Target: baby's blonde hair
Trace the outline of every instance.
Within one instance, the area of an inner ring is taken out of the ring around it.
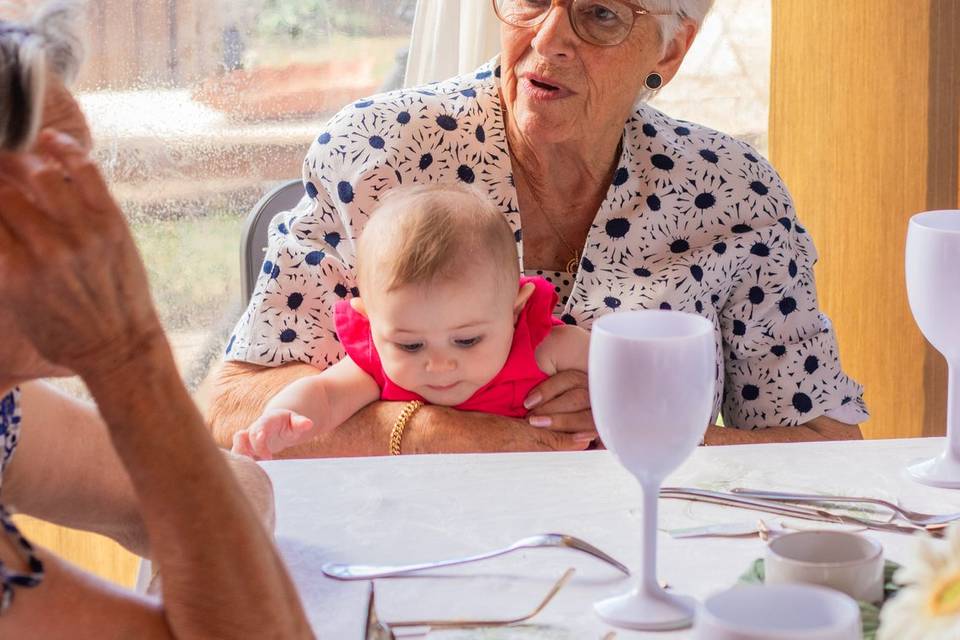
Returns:
[[[390,291],[408,285],[448,281],[464,276],[468,269],[482,262],[493,264],[506,282],[508,278],[516,283],[519,278],[519,261],[514,234],[505,218],[485,196],[474,188],[456,184],[432,184],[396,188],[381,199],[381,203],[367,224],[358,243],[357,258],[357,273],[362,295],[368,286]]]

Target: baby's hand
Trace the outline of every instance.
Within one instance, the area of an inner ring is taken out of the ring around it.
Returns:
[[[234,434],[232,452],[250,457],[256,460],[271,460],[275,454],[293,446],[307,442],[312,438],[313,421],[306,417],[285,409],[269,409],[249,427]]]

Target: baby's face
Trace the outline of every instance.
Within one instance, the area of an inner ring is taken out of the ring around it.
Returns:
[[[463,403],[502,369],[510,350],[514,331],[514,306],[518,286],[497,285],[495,278],[476,269],[468,279],[437,284],[404,286],[388,293],[377,293],[371,298],[364,296],[374,341],[386,375],[396,384],[420,395],[431,404],[453,406]]]

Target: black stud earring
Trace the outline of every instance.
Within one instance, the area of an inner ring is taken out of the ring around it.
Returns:
[[[647,89],[654,90],[658,89],[662,86],[663,82],[663,78],[659,73],[655,72],[651,72],[646,78],[644,83]]]

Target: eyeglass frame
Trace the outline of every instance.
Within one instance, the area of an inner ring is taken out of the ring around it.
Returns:
[[[639,6],[629,0],[605,0],[628,7],[634,17],[630,27],[621,40],[611,43],[600,43],[589,40],[582,35],[576,25],[572,12],[568,10],[568,17],[571,28],[580,40],[592,45],[602,47],[612,47],[620,45],[628,38],[636,23],[636,16],[665,16],[672,15],[674,12],[654,12]],[[543,12],[534,22],[526,25],[519,25],[509,21],[501,15],[498,5],[498,0],[491,0],[496,15],[501,22],[507,25],[519,28],[533,28],[542,24],[553,9],[560,4],[561,0],[551,0],[550,7]],[[570,0],[570,6],[578,0]]]

